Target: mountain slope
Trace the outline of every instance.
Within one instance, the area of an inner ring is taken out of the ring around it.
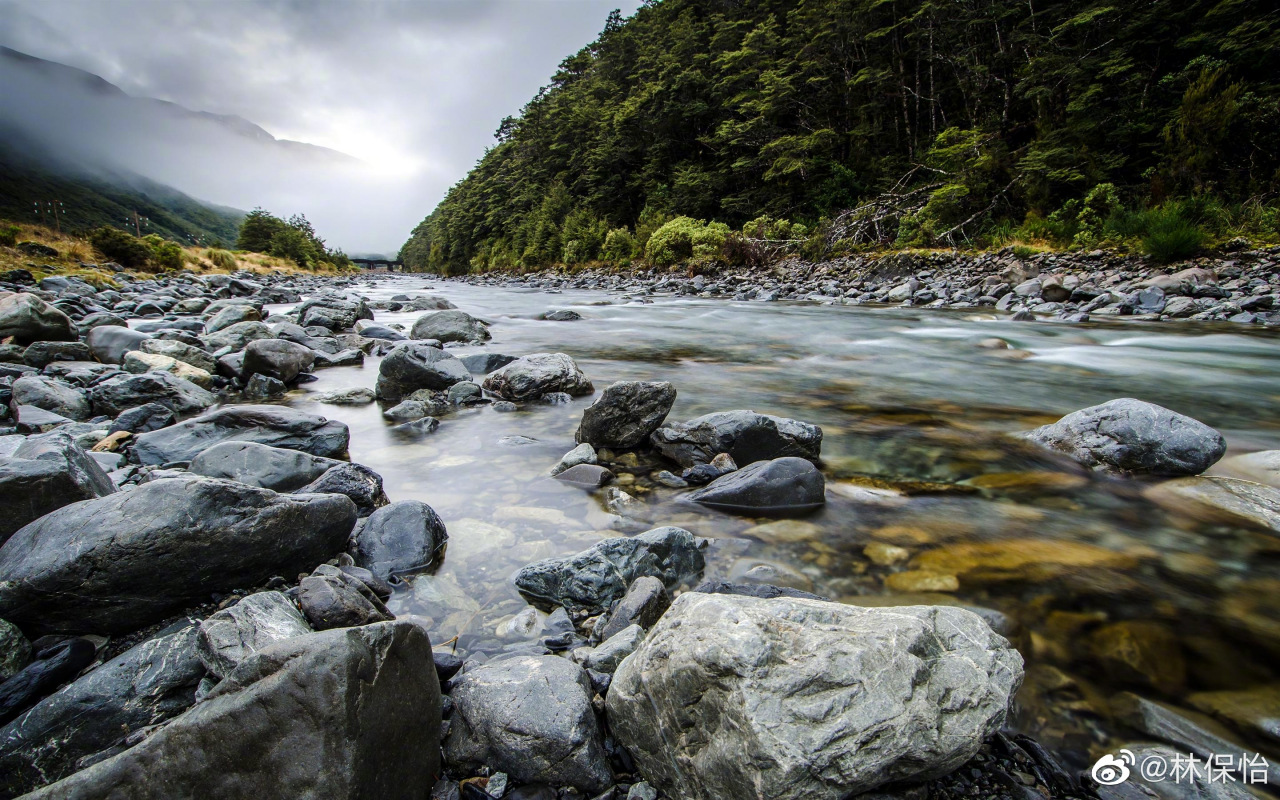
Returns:
[[[1274,197],[1280,185],[1280,18],[1265,0],[1190,0],[1172,4],[1142,0],[993,0],[938,3],[934,0],[763,0],[759,2],[664,0],[647,3],[628,21],[613,15],[597,42],[565,60],[549,85],[497,131],[498,143],[417,228],[401,253],[412,267],[438,270],[527,267],[597,257],[609,230],[626,225],[641,253],[645,235],[675,214],[717,220],[736,227],[763,214],[811,224],[871,202],[875,244],[956,245],[1051,215],[1103,183],[1115,184],[1118,197],[1132,206],[1188,195],[1215,195],[1229,201]]]

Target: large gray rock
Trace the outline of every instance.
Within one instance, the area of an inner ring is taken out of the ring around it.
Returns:
[[[192,460],[198,453],[217,443],[227,441],[247,441],[306,452],[318,456],[333,458],[345,456],[349,441],[349,430],[345,424],[277,405],[242,405],[220,408],[172,426],[139,435],[136,440],[134,452],[140,464],[149,465]]]
[[[78,760],[112,748],[129,736],[149,726],[161,724],[191,707],[195,701],[196,688],[205,671],[195,649],[198,627],[189,619],[103,664],[48,697],[0,729],[0,789],[0,796],[13,797],[74,773]]]
[[[427,314],[417,319],[411,329],[411,338],[416,339],[435,339],[443,343],[455,342],[468,343],[477,343],[489,340],[491,336],[487,324],[462,311],[454,309]]]
[[[236,303],[226,305],[219,309],[204,323],[205,331],[209,333],[214,333],[241,322],[250,321],[260,321],[262,317],[258,309],[247,303]]]
[[[73,342],[57,342],[41,341],[29,345],[23,353],[23,363],[41,370],[53,362],[84,362],[91,361],[92,355],[87,345],[77,341]]]
[[[457,383],[470,380],[471,374],[460,361],[438,347],[414,341],[397,344],[380,362],[376,391],[378,398],[393,403],[419,389],[444,390]]]
[[[24,345],[39,341],[74,341],[77,337],[75,325],[66,314],[31,293],[18,293],[0,297],[0,340],[13,337],[16,343]]]
[[[384,490],[381,475],[363,465],[352,463],[340,463],[307,485],[296,491],[300,493],[331,493],[344,495],[355,503],[359,517],[363,518],[372,514],[375,510],[388,504],[389,500]]]
[[[324,293],[308,300],[298,307],[299,322],[302,327],[323,327],[333,331],[351,328],[360,319],[373,319],[373,313],[362,299],[356,297],[334,293]]]
[[[630,449],[646,444],[650,436],[662,425],[676,398],[676,389],[668,382],[621,381],[608,386],[594,403],[586,409],[576,435],[576,442],[590,444],[597,448]]]
[[[208,599],[210,594],[258,584],[275,575],[298,574],[344,549],[357,515],[353,503],[341,495],[285,495],[229,481],[188,476],[151,481],[131,490],[65,506],[19,529],[0,549],[0,618],[8,619],[30,633],[130,632]]]
[[[825,481],[820,471],[807,459],[792,457],[786,457],[765,461],[758,461],[738,470],[719,477],[705,487],[690,494],[688,498],[702,505],[721,510],[758,516],[800,516],[814,511],[825,503]]]
[[[1000,729],[1022,676],[1022,658],[975,613],[951,607],[860,608],[821,601],[789,598],[767,599],[692,592],[679,596],[637,651],[623,661],[615,673],[606,701],[610,729],[636,761],[640,773],[666,796],[703,800],[735,797],[766,797],[778,800],[839,800],[893,781],[918,781],[947,774],[974,756],[987,736]]]
[[[407,572],[429,566],[444,548],[447,540],[447,532],[444,523],[429,505],[415,500],[408,500],[394,503],[378,509],[371,514],[353,538],[352,549],[356,564],[368,569],[380,578],[385,579],[395,573]]]
[[[589,394],[594,391],[593,385],[570,357],[562,353],[542,353],[522,357],[488,375],[483,384],[483,388],[506,400],[515,401],[535,400],[548,393],[563,392],[573,396]]]
[[[128,409],[151,403],[157,403],[170,409],[179,419],[201,413],[218,402],[217,396],[192,382],[166,372],[152,371],[139,374],[126,374],[107,379],[89,390],[95,413],[114,417]]]
[[[220,678],[230,674],[233,669],[252,654],[281,641],[310,633],[312,629],[302,614],[289,599],[279,592],[268,591],[248,595],[233,605],[219,611],[199,623],[196,647],[201,664],[213,675]]]
[[[217,372],[217,362],[210,354],[199,348],[181,341],[153,338],[144,340],[139,345],[138,350],[144,353],[167,356],[213,374]]]
[[[254,341],[274,338],[271,331],[265,323],[253,321],[245,321],[236,323],[217,332],[201,336],[200,340],[208,350],[215,351],[225,348],[229,348],[233,351],[241,351]]]
[[[242,370],[243,375],[259,374],[279,380],[287,384],[292,382],[302,373],[310,368],[315,358],[313,351],[302,345],[279,339],[264,339],[251,342],[246,346]]]
[[[699,578],[705,565],[702,549],[703,542],[684,529],[663,526],[632,537],[619,537],[602,540],[592,547],[573,556],[546,559],[523,567],[514,576],[515,586],[527,596],[546,606],[562,606],[570,611],[584,610],[603,611],[624,594],[633,581],[642,576],[658,577],[669,590]]]
[[[592,797],[613,782],[590,699],[593,692],[586,671],[566,659],[554,656],[521,656],[469,669],[453,681],[451,693],[455,708],[443,747],[447,764],[469,770],[484,766],[506,773],[518,783],[542,783],[572,786]]]
[[[1226,449],[1225,439],[1217,431],[1191,418],[1154,404],[1130,398],[1122,398],[1071,413],[1054,423],[1029,432],[1026,437],[1044,446],[1064,453],[1086,466],[1098,471],[1175,476],[1194,475],[1201,473],[1221,458]]]
[[[131,748],[31,795],[32,800],[58,798],[128,798],[146,800],[179,797],[232,797],[421,800],[439,773],[440,693],[428,636],[413,620],[398,621],[312,634],[283,641],[249,657],[215,688],[205,700]]]
[[[13,405],[33,406],[76,421],[85,420],[90,416],[91,408],[89,401],[84,392],[60,382],[44,376],[25,376],[15,380],[11,388]]]
[[[284,492],[296,490],[315,480],[333,467],[343,463],[335,459],[320,457],[301,451],[244,441],[225,441],[204,450],[191,460],[189,471],[195,474],[237,481],[248,485]]]
[[[820,457],[822,430],[817,426],[791,419],[759,414],[752,411],[739,410],[713,413],[681,423],[668,423],[655,431],[651,438],[653,445],[664,455],[685,467],[708,463],[719,453],[728,453],[737,465],[744,466],[757,461],[793,456],[815,461]]]
[[[28,437],[9,459],[0,459],[0,544],[25,525],[57,509],[75,502],[105,496],[116,491],[113,483],[96,461],[87,454],[67,432],[55,431],[50,433]]]
[[[126,352],[140,349],[142,343],[152,337],[148,334],[125,327],[108,325],[95,327],[88,333],[86,341],[96,359],[105,364],[120,364]]]

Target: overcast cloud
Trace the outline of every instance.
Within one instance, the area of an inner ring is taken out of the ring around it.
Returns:
[[[93,72],[133,95],[167,100],[197,111],[239,115],[276,136],[329,147],[354,155],[367,165],[355,174],[280,187],[281,174],[220,165],[221,180],[213,181],[168,164],[149,175],[209,201],[244,208],[260,204],[280,214],[306,213],[330,242],[352,251],[395,251],[411,230],[494,141],[492,135],[502,117],[517,112],[550,77],[560,61],[597,37],[612,7],[631,15],[638,0],[348,0],[344,2],[213,0],[0,0],[0,45]]]

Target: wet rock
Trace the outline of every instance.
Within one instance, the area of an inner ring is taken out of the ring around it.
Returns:
[[[1186,663],[1176,636],[1172,631],[1159,623],[1146,621],[1123,621],[1101,627],[1090,635],[1088,642],[1092,656],[1114,682],[1130,685],[1148,686],[1168,695],[1176,694],[1184,687],[1186,680]]]
[[[4,725],[57,689],[91,663],[95,653],[94,645],[89,640],[81,638],[71,638],[38,652],[36,658],[15,675],[0,684],[0,725]]]
[[[589,670],[606,674],[612,674],[623,660],[637,649],[645,638],[645,631],[641,626],[633,624],[612,635],[596,647],[579,648],[572,653],[573,660]]]
[[[484,766],[503,771],[518,783],[546,782],[551,785],[569,785],[591,796],[613,783],[590,698],[593,691],[585,671],[568,660],[554,656],[523,656],[487,664],[467,671],[453,681],[451,693],[455,706],[444,748],[446,762],[456,768],[471,770]]]
[[[645,444],[654,431],[662,425],[676,398],[676,388],[667,382],[620,381],[608,386],[594,403],[584,411],[583,418],[575,435],[576,441],[590,444],[597,448],[632,449]]]
[[[52,379],[42,376],[23,376],[14,381],[11,389],[13,405],[39,408],[72,420],[84,420],[89,418],[91,411],[89,400],[85,393]]]
[[[542,353],[522,357],[488,375],[483,384],[484,389],[506,400],[513,401],[535,400],[547,394],[562,392],[572,396],[588,395],[594,390],[592,384],[570,357],[562,353]]]
[[[152,338],[141,340],[138,346],[137,350],[141,352],[156,355],[162,355],[190,365],[195,368],[213,374],[217,372],[217,362],[211,355],[199,348],[180,341]]]
[[[67,315],[34,294],[26,293],[15,293],[0,298],[0,340],[12,337],[17,344],[29,344],[40,341],[74,341],[77,337],[75,326]]]
[[[34,653],[31,644],[16,626],[5,620],[0,619],[0,684],[22,670],[30,661]]]
[[[257,584],[274,575],[301,572],[341,551],[355,523],[355,508],[347,498],[334,495],[284,495],[227,481],[191,476],[150,481],[136,488],[59,509],[23,527],[0,548],[0,616],[36,633],[129,632],[207,599],[209,594]]]
[[[87,345],[80,342],[58,342],[40,341],[32,344],[25,349],[22,359],[24,363],[37,369],[42,369],[52,363],[59,361],[91,361],[92,355]]]
[[[92,329],[86,337],[86,342],[95,357],[101,362],[107,364],[121,364],[126,352],[140,350],[142,343],[151,338],[149,334],[119,326],[100,326]]]
[[[275,378],[256,373],[254,373],[247,380],[241,394],[244,399],[251,401],[258,401],[280,397],[287,393],[288,387],[281,381]]]
[[[466,368],[474,375],[486,375],[516,360],[516,357],[497,353],[478,353],[462,356],[461,360]]]
[[[1022,677],[1022,657],[976,615],[956,608],[918,606],[892,609],[867,609],[794,598],[763,599],[692,592],[679,596],[637,651],[617,669],[606,700],[611,731],[636,761],[640,773],[666,795],[685,798],[749,797],[842,799],[893,781],[915,781],[945,775],[975,756],[985,738],[1000,728]],[[670,737],[670,731],[698,731],[698,736]]]
[[[131,734],[168,720],[194,705],[196,687],[204,673],[204,666],[196,654],[197,625],[187,620],[135,646],[55,692],[0,730],[0,793],[6,797],[21,794],[74,773],[80,761],[119,745]]]
[[[589,444],[585,443],[579,445],[565,455],[560,460],[552,469],[550,475],[556,476],[574,467],[581,465],[596,465],[598,457],[595,448]]]
[[[393,422],[410,422],[427,417],[432,409],[425,403],[415,400],[405,400],[386,410],[382,415],[384,419]]]
[[[1087,543],[1064,540],[1013,539],[1002,541],[957,543],[937,548],[917,555],[911,562],[915,568],[940,574],[957,576],[962,585],[979,585],[1012,581],[1036,583],[1052,580],[1074,573],[1106,570],[1126,572],[1138,567],[1138,558]]]
[[[361,366],[364,362],[364,353],[357,349],[345,349],[333,354],[322,351],[315,351],[314,356],[313,369],[349,366]]]
[[[293,491],[311,482],[342,462],[333,459],[318,457],[305,452],[244,441],[226,441],[202,451],[191,460],[189,471],[195,474],[235,481],[248,485],[283,492]]]
[[[1216,477],[1190,477],[1167,481],[1145,489],[1144,497],[1180,516],[1214,524],[1263,529],[1280,533],[1280,489],[1244,480]]]
[[[577,312],[570,310],[554,310],[545,313],[539,316],[539,320],[550,321],[574,321],[581,320],[582,316]]]
[[[327,471],[308,485],[296,490],[296,494],[321,493],[333,493],[343,495],[354,501],[359,518],[367,517],[377,509],[388,504],[389,500],[383,488],[383,482],[380,475],[367,467],[352,463],[341,463]]]
[[[298,600],[303,615],[315,630],[326,630],[345,627],[358,627],[395,618],[367,584],[332,567],[320,567],[316,572],[302,580],[299,585]]]
[[[476,383],[469,381],[464,381],[453,385],[448,389],[447,402],[454,406],[469,405],[483,401],[483,395],[481,387]]]
[[[16,424],[16,428],[19,433],[40,433],[50,431],[62,425],[72,422],[72,420],[55,413],[44,410],[35,406],[15,404],[12,408],[13,418]]]
[[[1068,455],[1088,467],[1102,471],[1175,476],[1199,474],[1216,462],[1225,453],[1226,443],[1220,433],[1198,421],[1153,404],[1129,398],[1123,398],[1075,412],[1050,425],[1044,426],[1027,434],[1027,438]]]
[[[315,398],[318,402],[336,405],[344,405],[353,406],[366,405],[375,401],[375,395],[373,390],[361,387],[349,389],[332,391],[320,394]]]
[[[276,379],[286,384],[292,383],[303,372],[309,370],[314,360],[314,352],[303,345],[279,339],[264,339],[251,342],[246,346],[242,370],[245,375],[259,374]]]
[[[386,326],[368,321],[361,321],[356,324],[356,331],[362,336],[369,338],[390,341],[404,341],[406,338],[402,333]]]
[[[705,487],[690,494],[687,499],[715,509],[759,516],[800,516],[814,511],[825,503],[825,482],[822,475],[809,460],[793,457],[787,457],[766,461],[757,461],[741,469],[718,478]]]
[[[201,413],[218,402],[217,396],[193,383],[166,372],[148,372],[140,374],[120,375],[102,382],[89,391],[95,413],[115,417],[126,410],[149,403],[157,403],[170,409],[180,418]]]
[[[204,324],[205,330],[209,333],[213,333],[229,327],[235,324],[247,321],[260,321],[262,317],[258,309],[246,303],[236,303],[227,305],[216,311]]]
[[[586,489],[594,489],[605,485],[615,478],[611,471],[599,465],[579,464],[555,475],[556,480]]]
[[[405,310],[409,311],[442,310],[453,309],[457,307],[448,300],[442,297],[434,295],[425,294],[416,296],[408,301]]]
[[[816,461],[820,455],[822,432],[819,427],[790,419],[759,414],[752,411],[715,412],[683,423],[668,423],[657,430],[651,437],[654,446],[664,455],[685,467],[708,463],[718,454],[728,453],[736,464],[744,466],[758,461],[787,457],[798,457]]]
[[[15,532],[29,523],[55,510],[73,503],[112,494],[116,489],[101,467],[66,433],[55,431],[50,433],[29,437],[14,452],[12,458],[0,460],[0,543],[5,542]]]
[[[1172,747],[1146,743],[1123,744],[1118,750],[1128,750],[1134,755],[1134,764],[1129,767],[1130,775],[1125,781],[1114,786],[1099,786],[1097,792],[1101,800],[1213,800],[1253,800],[1254,796],[1242,785],[1233,781],[1210,781],[1202,761],[1195,769],[1185,769],[1181,781],[1173,781],[1170,776],[1171,764],[1187,762],[1187,754]],[[1150,780],[1142,776],[1150,774],[1160,775],[1159,779]],[[1147,766],[1149,762],[1154,762],[1153,766]]]
[[[346,454],[349,437],[348,427],[339,422],[276,405],[244,405],[219,408],[194,418],[160,430],[144,433],[137,437],[134,453],[140,463],[146,465],[191,460],[201,451],[222,441],[246,441],[297,450],[324,457],[340,457]]]
[[[642,576],[633,581],[624,595],[609,613],[607,621],[597,628],[599,639],[605,640],[633,625],[638,625],[647,630],[653,626],[671,604],[670,594],[661,580],[650,576]]]
[[[72,797],[296,797],[418,799],[439,773],[438,745],[440,714],[439,684],[431,664],[430,641],[422,628],[411,619],[306,635],[273,645],[248,658],[215,688],[207,699],[132,747],[33,794],[33,799]]]
[[[254,653],[278,642],[312,632],[306,620],[294,605],[281,592],[267,591],[248,595],[233,605],[221,610],[199,623],[197,630],[196,652],[204,668],[217,678],[225,677],[240,663]]]
[[[1271,684],[1238,690],[1199,692],[1188,695],[1186,701],[1196,708],[1230,724],[1260,744],[1274,748],[1280,741],[1280,685]],[[1272,784],[1280,784],[1280,778],[1272,778]]]
[[[573,556],[547,559],[528,565],[517,572],[514,579],[516,587],[525,595],[548,606],[562,606],[571,611],[581,610],[604,611],[615,600],[624,595],[632,582],[643,575],[658,578],[669,590],[698,578],[705,567],[700,540],[681,528],[665,527],[651,530],[637,536],[605,539],[588,549]]]
[[[424,389],[435,391],[447,389],[457,383],[470,380],[471,375],[462,362],[437,347],[411,341],[396,345],[380,363],[376,392],[379,399],[394,403],[417,390]]]
[[[236,352],[243,351],[252,341],[270,339],[274,338],[269,327],[262,322],[245,321],[237,323],[217,332],[201,336],[200,340],[209,351],[213,352],[226,348]]]
[[[708,594],[724,594],[751,597],[763,599],[792,598],[819,600],[825,601],[827,598],[793,588],[759,583],[747,583],[743,584],[720,581],[708,581],[698,585],[693,591]]]
[[[417,319],[411,329],[412,339],[436,339],[443,343],[455,342],[466,343],[479,343],[489,340],[491,336],[487,324],[460,310],[453,309],[427,314]]]
[[[438,419],[431,417],[425,417],[393,426],[391,430],[398,435],[410,438],[420,438],[429,435],[438,429],[440,424]]]
[[[429,505],[415,500],[407,500],[384,506],[371,514],[354,537],[352,551],[357,564],[368,569],[380,578],[385,579],[394,574],[408,572],[430,566],[444,549],[448,536],[444,523]]]
[[[197,368],[169,356],[145,353],[140,351],[130,351],[125,354],[122,365],[126,372],[136,374],[153,371],[169,373],[181,379],[189,381],[205,389],[209,389],[213,383],[213,374]]]

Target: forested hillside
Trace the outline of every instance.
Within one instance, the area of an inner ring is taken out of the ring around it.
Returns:
[[[979,245],[1021,240],[1083,245],[1111,238],[1171,236],[1185,239],[1174,252],[1191,252],[1210,236],[1252,230],[1275,235],[1274,197],[1280,181],[1280,14],[1269,0],[666,0],[648,3],[627,21],[613,14],[597,42],[565,60],[549,85],[497,130],[497,144],[416,229],[400,254],[412,267],[453,272],[646,257],[659,263],[686,255],[732,259],[745,223],[747,243],[777,242],[819,257],[843,250],[873,247]],[[652,258],[651,233],[682,215],[672,228],[676,248]]]

